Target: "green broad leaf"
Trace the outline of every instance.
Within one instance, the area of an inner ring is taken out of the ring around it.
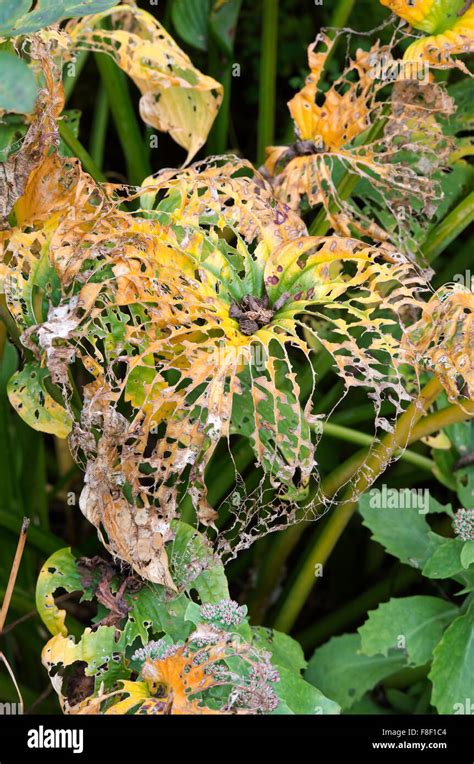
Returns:
[[[295,640],[288,635],[281,632],[263,627],[252,627],[253,636],[257,646],[267,650],[271,652],[273,664],[278,667],[284,668],[299,674],[301,670],[305,669],[307,665],[301,645]]]
[[[458,497],[463,507],[467,509],[474,509],[474,465],[470,465],[455,470],[455,475],[456,489]]]
[[[461,132],[472,130],[474,127],[474,105],[472,95],[472,84],[469,78],[465,78],[448,87],[448,94],[454,99],[456,106],[456,110],[448,117],[438,117],[439,122],[443,125],[443,132],[448,135],[455,135]]]
[[[229,591],[223,564],[210,547],[208,540],[191,526],[181,521],[173,521],[172,526],[175,536],[173,543],[167,546],[170,551],[170,567],[173,579],[179,589],[194,590],[198,593],[201,603],[214,603],[229,598]]]
[[[7,388],[8,396],[11,404],[23,420],[32,428],[39,431],[55,435],[59,438],[66,438],[71,430],[73,421],[66,409],[53,398],[46,388],[46,381],[49,377],[49,370],[32,363],[27,363],[22,370],[17,372],[10,378]]]
[[[285,710],[283,712],[288,713],[288,709],[294,714],[317,715],[335,715],[339,714],[341,710],[339,704],[325,696],[319,689],[303,679],[300,674],[278,665],[280,680],[274,685],[274,689],[281,702],[281,704]],[[282,709],[276,708],[275,714],[281,713]]]
[[[36,84],[34,74],[25,61],[15,54],[2,50],[0,53],[0,70],[2,74],[0,81],[0,110],[23,114],[28,114],[33,111],[37,92]]]
[[[432,703],[437,709],[440,714],[455,714],[472,713],[471,706],[473,698],[474,656],[474,603],[472,603],[466,614],[455,619],[446,632],[434,651],[432,667],[429,676],[433,686]]]
[[[214,3],[209,20],[209,27],[211,36],[224,55],[229,56],[233,53],[236,29],[241,5],[241,0],[225,0],[225,2],[219,3]]]
[[[54,595],[57,590],[62,589],[68,592],[81,591],[82,595],[81,601],[92,599],[93,586],[85,586],[76,559],[69,548],[63,548],[54,552],[47,560],[42,567],[36,584],[36,607],[43,622],[53,636],[57,634],[67,635],[68,631],[65,623],[66,611],[59,609],[54,600]]]
[[[39,0],[35,3],[31,0],[2,0],[0,11],[0,36],[11,37],[34,33],[63,19],[98,13],[112,7],[116,0]]]
[[[361,640],[359,634],[347,634],[334,637],[316,650],[309,662],[305,675],[306,680],[321,690],[325,695],[338,703],[343,711],[347,710],[377,684],[382,680],[405,667],[405,658],[397,652],[384,656],[366,656],[361,653]]]
[[[466,569],[470,567],[474,562],[474,541],[466,541],[463,546],[461,550],[460,559],[462,566]]]
[[[444,505],[437,501],[437,500],[430,496],[429,505],[429,513],[436,514],[447,514],[449,517],[454,518],[454,512],[451,504]]]
[[[431,658],[434,648],[439,641],[446,627],[459,614],[459,608],[437,597],[425,596],[411,596],[413,597],[394,598],[380,605],[376,610],[369,612],[367,621],[358,630],[361,640],[361,650],[364,655],[371,656],[379,654],[388,656],[390,650],[398,650],[405,657],[408,666],[420,666],[426,664]]]
[[[100,626],[97,630],[85,629],[80,639],[76,642],[73,637],[58,635],[50,640],[44,649],[42,658],[49,671],[55,672],[57,668],[64,668],[80,661],[85,663],[84,672],[86,676],[99,676],[103,680],[108,671],[109,665],[113,665],[114,657],[120,650],[120,645],[116,640],[116,628],[108,626]],[[113,672],[109,677],[108,686],[115,680],[117,672]]]
[[[189,602],[186,609],[185,614],[185,620],[191,622],[194,626],[198,626],[202,621],[200,610],[200,604],[193,602]]]
[[[210,0],[172,0],[171,5],[171,16],[173,24],[178,34],[186,43],[202,51],[206,51],[208,46],[208,21],[210,10]]]
[[[424,516],[416,508],[407,508],[403,509],[384,506],[378,506],[372,494],[366,493],[359,500],[359,510],[363,519],[363,524],[372,532],[372,538],[383,546],[387,552],[397,557],[403,562],[415,568],[421,569],[430,557],[435,549],[443,540],[439,535],[433,534]]]
[[[463,507],[467,509],[474,508],[474,465],[468,464],[464,466],[459,466],[456,462],[474,452],[474,421],[467,421],[454,424],[445,428],[446,433],[456,449],[457,454],[449,452],[451,459],[450,464],[452,480],[454,484],[453,488],[457,493],[459,499]]]
[[[75,559],[70,548],[65,548],[56,551],[46,562],[41,569],[36,586],[36,607],[43,622],[52,635],[61,634],[66,636],[68,632],[65,623],[66,611],[58,608],[54,600],[54,592],[60,588],[70,592],[83,590],[83,585],[77,568]]]
[[[134,594],[127,594],[126,598],[131,607],[127,616],[127,620],[123,628],[122,639],[125,645],[132,645],[136,638],[140,638],[143,644],[147,644],[151,635],[158,635],[162,633],[170,636],[173,641],[184,641],[189,635],[193,628],[191,623],[187,622],[186,611],[189,601],[187,597],[183,594],[176,597],[170,598],[164,587],[147,583],[143,588]]]
[[[443,538],[425,563],[421,573],[429,578],[440,579],[452,578],[457,577],[464,572],[464,567],[461,560],[461,554],[464,544],[463,540],[456,538]],[[430,535],[440,539],[435,533]]]

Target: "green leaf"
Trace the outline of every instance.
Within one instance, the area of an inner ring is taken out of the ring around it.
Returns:
[[[171,7],[171,16],[173,24],[178,34],[186,43],[198,49],[203,51],[207,50],[208,40],[208,20],[210,9],[210,0],[172,0]]]
[[[288,712],[288,708],[292,714],[306,714],[335,715],[340,713],[340,708],[339,704],[325,696],[319,689],[303,679],[299,674],[286,668],[279,666],[278,669],[280,680],[275,684],[274,689],[282,704],[284,709],[277,709],[275,713]]]
[[[457,493],[460,501],[466,509],[474,508],[474,465],[456,466],[459,458],[465,457],[474,452],[474,421],[467,421],[454,424],[445,428],[446,433],[457,451],[457,456],[450,452],[452,457],[451,466],[451,475],[454,480],[454,489]]]
[[[474,541],[466,541],[463,546],[461,551],[460,560],[463,568],[467,569],[474,561]]]
[[[467,77],[448,87],[448,94],[455,99],[456,109],[449,117],[438,117],[439,122],[443,125],[443,132],[448,135],[455,135],[458,133],[474,129],[474,106],[472,96],[472,82]]]
[[[467,713],[473,713],[470,709],[473,701],[474,653],[474,603],[472,603],[467,613],[454,620],[435,649],[433,656],[433,662],[429,677],[433,685],[432,702],[440,714]]]
[[[149,633],[156,635],[163,633],[169,635],[173,641],[184,641],[192,630],[192,625],[186,622],[186,611],[189,601],[185,595],[170,598],[164,587],[148,584],[134,594],[127,594],[125,598],[132,608],[128,614],[126,623],[123,628],[122,638],[124,645],[131,645],[138,636],[144,645],[148,643]]]
[[[275,686],[275,691],[281,702],[275,713],[328,714],[337,714],[341,711],[339,705],[325,696],[321,691],[303,679],[300,672],[307,665],[302,648],[298,642],[284,633],[262,627],[252,627],[253,640],[257,647],[271,652],[271,663],[278,668],[280,680]]]
[[[430,578],[439,579],[454,578],[463,582],[469,582],[474,585],[474,575],[467,574],[464,566],[461,560],[461,554],[464,544],[462,540],[458,538],[445,539],[430,532],[430,536],[440,539],[438,546],[434,549],[432,554],[426,562],[422,570],[422,574]]]
[[[258,646],[271,652],[272,656],[272,662],[275,666],[285,668],[296,673],[298,673],[307,666],[302,647],[297,641],[288,635],[278,631],[262,627],[252,627],[254,638]]]
[[[16,55],[2,50],[0,53],[0,68],[2,75],[0,82],[0,109],[9,112],[24,114],[28,114],[33,111],[37,92],[35,78],[32,71],[28,66],[27,63]]]
[[[98,13],[111,7],[115,4],[115,0],[39,0],[35,3],[31,0],[2,0],[0,11],[0,36],[11,37],[32,33],[58,22],[63,19]],[[34,4],[34,10],[29,11]]]
[[[8,382],[7,390],[10,403],[25,422],[35,430],[55,435],[60,438],[66,438],[72,429],[72,419],[68,412],[49,393],[46,388],[46,381],[49,377],[49,371],[45,368],[40,368],[37,364],[29,363],[24,366],[23,370],[15,373]]]
[[[217,46],[221,49],[222,53],[228,57],[232,55],[234,47],[235,34],[241,5],[241,0],[225,0],[225,2],[219,3],[214,3],[209,20],[209,25],[210,33]]]
[[[86,676],[98,676],[100,682],[104,681],[104,675],[108,673],[108,687],[115,679],[119,671],[108,672],[109,665],[113,663],[113,655],[119,653],[120,645],[116,641],[116,628],[107,626],[100,626],[97,630],[85,629],[80,639],[76,642],[74,638],[58,634],[49,641],[45,647],[42,656],[43,663],[47,666],[49,672],[56,671],[56,667],[64,668],[80,660],[86,664],[84,671]],[[121,664],[120,674],[123,670]]]
[[[228,586],[222,562],[213,552],[206,538],[191,526],[181,521],[173,521],[172,528],[175,533],[175,540],[167,547],[170,551],[170,567],[174,581],[179,589],[196,590],[202,604],[218,602],[220,600],[229,598]],[[195,575],[200,570],[199,575]]]
[[[450,621],[459,613],[459,608],[437,597],[425,596],[414,596],[392,599],[368,614],[368,619],[358,631],[361,638],[361,651],[368,656],[380,654],[387,656],[390,649],[396,649],[406,656],[408,666],[422,666],[431,659],[433,650]]]
[[[31,427],[36,430],[50,433],[62,438],[66,437],[70,431],[73,422],[65,408],[54,399],[48,391],[46,382],[50,382],[50,388],[56,389],[50,381],[48,369],[44,369],[33,363],[29,363],[20,371],[15,372],[10,379],[7,386],[7,391],[10,402],[22,419]]]
[[[396,509],[398,508],[370,506],[373,502],[371,495],[366,493],[359,499],[359,511],[363,518],[363,524],[371,531],[373,539],[381,544],[391,554],[397,557],[403,562],[415,568],[422,568],[434,550],[442,541],[441,537],[431,533],[431,529],[424,516],[415,508]]]
[[[367,691],[372,689],[378,682],[401,669],[405,666],[405,660],[399,653],[391,654],[387,657],[381,656],[367,656],[360,653],[361,642],[359,634],[346,634],[334,637],[325,644],[317,649],[310,660],[305,675],[305,679],[318,688],[328,697],[336,701],[344,711],[350,708],[356,701],[360,700]]]
[[[42,620],[52,635],[61,634],[66,636],[68,632],[65,623],[66,611],[58,608],[54,600],[54,594],[59,588],[69,592],[79,591],[83,592],[84,588],[79,571],[76,565],[76,560],[69,547],[58,550],[51,555],[41,569],[36,586],[36,607]]]

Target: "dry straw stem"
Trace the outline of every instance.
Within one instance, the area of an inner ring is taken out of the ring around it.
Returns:
[[[13,562],[5,595],[0,613],[0,635],[2,634],[15,584],[26,541],[27,534],[30,521],[24,517],[22,525],[15,555]],[[20,701],[20,712],[23,713],[23,699],[12,669],[5,655],[0,651],[0,659],[5,665],[14,685]]]
[[[27,534],[30,521],[26,516],[23,520],[17,547],[8,582],[2,607],[0,613],[0,635],[2,634],[8,611],[16,580],[26,541]]]

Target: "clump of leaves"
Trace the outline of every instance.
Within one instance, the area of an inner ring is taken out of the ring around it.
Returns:
[[[395,709],[414,712],[421,698],[428,696],[424,707],[427,712],[430,705],[441,714],[470,714],[470,695],[472,688],[474,611],[472,597],[474,586],[474,544],[469,534],[458,534],[460,524],[466,531],[468,510],[458,510],[453,523],[458,536],[447,538],[434,531],[429,521],[438,515],[453,518],[451,505],[443,506],[430,497],[429,514],[421,515],[415,507],[394,509],[390,504],[374,507],[369,494],[364,494],[359,501],[359,511],[374,540],[407,565],[420,570],[429,579],[437,580],[441,584],[452,578],[457,590],[454,597],[418,595],[392,598],[368,613],[368,618],[356,633],[337,636],[317,649],[310,661],[305,676],[341,705],[343,713],[381,713],[380,708],[373,700],[384,696],[395,703]],[[373,690],[395,672],[417,668],[421,679],[403,692],[391,694],[390,682],[382,692]]]
[[[68,548],[55,552],[42,568],[37,585],[37,606],[42,619],[53,636],[43,649],[43,660],[65,713],[148,714],[297,713],[302,696],[307,696],[307,713],[338,713],[338,706],[304,681],[299,672],[306,665],[300,647],[287,636],[249,627],[245,608],[230,600],[222,564],[206,548],[206,541],[183,523],[175,523],[175,543],[169,555],[176,579],[187,581],[186,588],[180,595],[171,594],[163,587],[143,581],[101,558],[75,559]],[[94,626],[86,629],[77,641],[68,632],[65,611],[58,609],[53,596],[58,589],[81,593],[81,601],[96,601],[98,608]],[[199,562],[201,573],[189,582],[189,567],[183,556]]]
[[[164,546],[172,537],[170,521],[179,515],[179,504],[186,486],[201,523],[214,527],[218,514],[206,501],[205,469],[220,440],[238,431],[249,438],[258,461],[280,503],[265,509],[257,494],[247,506],[242,498],[233,509],[234,521],[216,541],[219,551],[233,554],[267,530],[291,522],[294,500],[304,498],[311,475],[319,482],[313,450],[322,430],[311,412],[311,400],[301,407],[300,389],[288,349],[298,349],[311,370],[309,348],[297,331],[307,329],[331,354],[346,387],[370,388],[376,410],[375,431],[390,429],[390,420],[377,415],[383,400],[392,403],[394,418],[411,398],[397,327],[405,310],[417,307],[422,280],[405,258],[352,239],[308,237],[301,219],[274,201],[270,186],[246,163],[231,158],[198,165],[180,173],[166,172],[146,181],[142,210],[132,214],[121,210],[117,201],[82,172],[77,164],[52,153],[30,177],[19,207],[21,214],[5,245],[7,303],[23,333],[22,340],[51,377],[32,375],[28,366],[10,382],[11,401],[31,425],[42,428],[48,411],[49,429],[72,427],[70,444],[87,469],[80,507],[99,530],[109,549],[151,580],[171,585]],[[246,315],[249,299],[265,301],[254,334],[242,330],[242,316],[235,318],[236,305]],[[74,409],[68,366],[74,363],[84,370],[80,412]],[[55,383],[65,406],[62,418],[52,402]],[[231,551],[228,536],[233,533],[235,541]],[[42,300],[31,300],[38,289]]]
[[[32,427],[70,438],[71,449],[86,471],[80,506],[111,553],[130,564],[140,576],[175,589],[165,547],[174,538],[170,523],[179,516],[184,498],[189,496],[199,524],[209,527],[218,553],[232,556],[266,532],[287,526],[296,519],[297,501],[309,517],[332,501],[320,488],[316,448],[322,432],[323,418],[312,415],[312,395],[304,402],[293,358],[302,357],[314,392],[315,382],[307,339],[328,351],[345,387],[365,390],[374,407],[374,444],[417,393],[419,358],[403,340],[404,326],[424,306],[419,293],[427,286],[410,261],[392,248],[374,247],[352,238],[308,236],[302,219],[274,198],[271,186],[247,162],[231,157],[212,159],[181,171],[167,170],[147,179],[133,197],[127,189],[99,185],[83,172],[76,160],[60,157],[54,131],[39,134],[45,146],[53,135],[52,153],[43,150],[42,161],[33,167],[15,209],[15,223],[4,239],[4,290],[10,310],[34,359],[9,381],[10,402]],[[223,520],[207,499],[206,470],[218,445],[238,433],[248,439],[263,477],[259,488],[248,495],[236,469],[237,488]],[[43,93],[54,101],[56,91],[53,79]],[[123,207],[126,197],[141,206],[132,212]],[[386,416],[379,415],[383,403],[391,406]],[[80,386],[72,381],[71,368]]]

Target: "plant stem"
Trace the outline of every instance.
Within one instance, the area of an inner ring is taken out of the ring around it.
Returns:
[[[8,611],[20,564],[26,541],[26,537],[28,532],[29,522],[30,522],[28,518],[23,518],[23,520],[18,541],[17,547],[12,566],[0,614],[0,634],[2,634]]]
[[[345,427],[336,424],[328,423],[323,424],[323,432],[331,437],[353,443],[358,445],[369,446],[373,443],[373,438],[368,434]],[[415,452],[407,449],[400,454],[400,459],[419,467],[424,470],[431,472],[435,469],[436,465],[434,461]]]
[[[248,603],[254,622],[261,622],[265,609],[265,605],[269,595],[274,588],[279,576],[284,569],[284,563],[312,521],[304,521],[301,516],[301,520],[278,535],[268,551],[260,567],[257,587]],[[453,404],[424,417],[413,427],[407,445],[416,442],[421,438],[434,433],[448,425],[464,421],[474,415],[474,402],[466,401],[462,408],[458,405]],[[368,449],[364,448],[354,454],[323,480],[321,488],[327,497],[334,495],[338,490],[364,462],[367,457]]]
[[[424,417],[416,424],[411,433],[409,443],[415,442],[426,436],[430,435],[447,426],[464,421],[474,416],[474,401],[466,400],[462,406],[455,404],[445,407]]]
[[[342,501],[333,512],[315,539],[311,540],[310,547],[301,567],[285,597],[274,624],[276,629],[288,632],[295,622],[315,582],[314,572],[316,564],[325,564],[358,505],[357,501],[350,500],[353,495],[360,496],[384,470],[390,458],[400,447],[404,447],[409,439],[411,429],[440,394],[443,388],[437,378],[433,377],[423,389],[418,397],[400,417],[393,432],[387,434],[372,450],[365,462],[365,471],[360,471],[354,485],[347,489]]]
[[[262,27],[259,84],[259,109],[257,131],[257,164],[261,164],[264,160],[265,154],[265,148],[272,145],[274,141],[275,109],[276,97],[277,46],[278,28],[278,0],[262,0],[263,4]]]
[[[103,167],[104,152],[109,112],[109,107],[107,94],[103,83],[101,83],[95,101],[95,106],[91,129],[90,142],[89,146],[90,150],[90,154],[93,160],[99,168]]]
[[[356,0],[339,0],[332,14],[329,22],[329,26],[332,27],[341,28],[345,26],[353,9]]]
[[[105,182],[106,178],[101,171],[85,148],[75,136],[71,130],[63,120],[58,122],[59,132],[61,137],[74,154],[80,161],[85,170],[98,182]]]
[[[422,251],[428,262],[432,263],[443,251],[468,225],[474,221],[474,190],[460,202],[452,211],[448,213],[438,225],[430,231],[422,247]]]
[[[63,77],[63,83],[65,103],[68,101],[72,93],[76,83],[87,59],[89,52],[87,51],[81,51],[76,54],[75,61],[66,64],[65,66],[66,72]],[[73,63],[74,65],[74,75],[68,75],[68,67]]]
[[[129,181],[133,184],[139,185],[147,176],[151,174],[151,170],[138,122],[133,107],[125,76],[112,59],[107,54],[95,53],[95,58],[107,95],[115,125],[126,162]]]
[[[227,149],[230,118],[230,99],[232,79],[231,72],[232,62],[224,56],[215,43],[210,38],[209,43],[209,75],[223,84],[224,90],[223,99],[218,113],[214,122],[208,138],[206,146],[208,154],[223,154]]]

